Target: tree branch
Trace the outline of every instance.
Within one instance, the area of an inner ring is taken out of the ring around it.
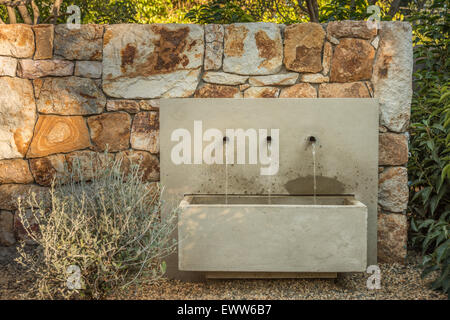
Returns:
[[[9,23],[11,24],[15,24],[17,23],[17,19],[16,15],[15,10],[13,7],[9,6],[7,6],[7,10],[9,19]]]
[[[32,0],[31,3],[32,8],[33,12],[33,22],[35,25],[39,24],[40,20],[40,11],[38,6],[36,5],[35,0]]]
[[[20,5],[24,5],[28,4],[31,0],[0,0],[0,5],[4,5],[14,7],[16,7]]]
[[[52,8],[53,22],[55,25],[57,22],[57,17],[58,17],[60,13],[60,9],[63,0],[54,0],[54,2]]]
[[[27,8],[25,5],[19,5],[17,8],[22,17],[25,24],[32,24],[32,20]]]
[[[0,16],[0,24],[5,24],[5,23]]]

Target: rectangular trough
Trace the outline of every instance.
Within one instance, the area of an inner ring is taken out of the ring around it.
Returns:
[[[180,206],[178,233],[179,239],[179,269],[185,271],[198,271],[214,273],[221,272],[258,272],[291,273],[295,272],[320,273],[353,272],[365,271],[367,264],[367,207],[352,196],[318,196],[315,205],[313,196],[272,196],[269,201],[268,196],[204,195],[190,195],[185,196]]]

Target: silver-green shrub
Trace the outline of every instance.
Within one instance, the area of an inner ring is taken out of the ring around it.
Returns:
[[[131,285],[158,280],[165,272],[165,264],[163,259],[174,251],[176,244],[171,236],[176,226],[176,210],[172,210],[169,214],[161,215],[161,188],[159,184],[143,181],[139,164],[132,164],[124,171],[121,160],[105,154],[93,157],[88,161],[76,159],[61,177],[55,180],[48,196],[42,197],[32,194],[26,199],[19,200],[19,217],[30,238],[37,244],[36,250],[28,251],[24,240],[20,246],[18,262],[35,275],[37,280],[30,293],[36,298],[87,298],[100,299],[110,292],[124,289]]]

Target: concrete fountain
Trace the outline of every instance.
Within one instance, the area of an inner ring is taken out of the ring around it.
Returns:
[[[165,188],[164,198],[167,207],[179,206],[178,237],[178,251],[169,262],[169,275],[180,279],[215,278],[235,278],[333,277],[339,272],[365,272],[367,265],[376,264],[376,241],[378,150],[378,101],[374,99],[168,99],[161,102],[161,182]]]

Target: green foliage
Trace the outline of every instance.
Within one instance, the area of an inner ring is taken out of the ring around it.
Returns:
[[[433,0],[427,7],[418,9],[411,15],[410,20],[413,24],[414,36],[414,54],[417,70],[414,74],[414,91],[412,105],[410,150],[411,156],[408,164],[410,187],[410,195],[409,208],[411,212],[411,236],[412,244],[421,248],[425,255],[423,259],[424,276],[431,271],[440,270],[441,275],[433,284],[433,288],[441,289],[448,293],[450,259],[448,255],[450,243],[448,236],[450,217],[450,108],[449,71],[450,67],[448,43],[449,18],[446,14],[445,1],[439,0]]]
[[[219,0],[213,0],[212,2],[205,4],[200,5],[193,8],[185,15],[185,18],[193,22],[201,24],[207,24],[211,23],[218,24],[224,24],[242,22],[251,22],[255,21],[253,17],[244,10],[237,1]]]
[[[33,297],[44,298],[101,298],[111,292],[117,292],[130,286],[157,280],[164,274],[166,268],[163,259],[174,251],[176,243],[171,236],[176,226],[176,212],[172,211],[162,218],[161,212],[160,189],[158,185],[142,181],[142,171],[137,164],[132,164],[128,167],[111,155],[106,154],[81,161],[76,158],[70,169],[60,176],[48,196],[32,194],[24,201],[19,200],[19,217],[28,235],[38,246],[33,253],[26,249],[24,240],[21,244],[19,262],[37,278],[29,293]],[[81,288],[70,288],[67,283],[77,284],[77,278],[70,279],[70,269],[79,268],[80,272],[79,276]]]
[[[369,5],[366,0],[355,0],[354,2],[350,2],[346,0],[331,0],[320,7],[320,20],[323,22],[333,21],[348,20],[365,20],[369,15],[367,12],[367,8]]]

